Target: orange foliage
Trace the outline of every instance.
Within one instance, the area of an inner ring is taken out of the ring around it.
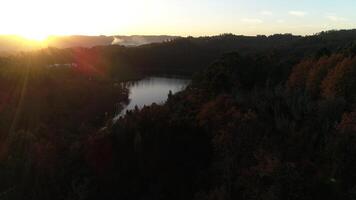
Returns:
[[[344,114],[343,118],[339,125],[338,126],[338,130],[342,132],[343,133],[356,133],[356,112],[351,112],[353,113],[345,114]]]
[[[338,54],[328,57],[324,56],[318,60],[310,70],[306,80],[306,90],[311,94],[314,96],[318,96],[320,95],[321,87],[321,83],[331,68],[332,68],[339,62],[343,59],[343,55]]]
[[[356,86],[356,58],[352,58],[346,57],[348,58],[343,59],[343,61],[338,63],[335,68],[332,69],[328,74],[322,83],[322,87],[323,91],[322,92],[323,96],[327,98],[344,97],[348,99],[349,99],[355,95],[356,90],[355,84]]]
[[[305,87],[306,78],[307,78],[309,72],[313,66],[315,64],[313,60],[304,60],[293,68],[292,72],[287,83],[288,88],[293,89],[301,88],[299,89],[301,89]]]

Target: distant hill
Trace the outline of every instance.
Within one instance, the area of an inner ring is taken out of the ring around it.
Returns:
[[[19,36],[11,35],[1,35],[0,38],[0,52],[1,54],[5,54],[18,51],[26,51],[33,50],[41,48],[42,47],[38,44],[33,43],[29,42],[24,38]]]
[[[57,37],[49,38],[49,43],[53,48],[44,48],[37,53],[38,60],[45,66],[53,64],[64,63],[76,63],[84,67],[93,71],[98,71],[105,72],[114,78],[120,80],[135,79],[139,76],[152,74],[177,75],[186,75],[190,76],[202,70],[224,54],[232,52],[237,52],[242,55],[268,55],[269,58],[278,60],[279,68],[284,70],[276,70],[285,74],[289,74],[292,67],[302,59],[307,57],[319,57],[332,53],[345,52],[354,54],[356,51],[356,29],[352,30],[327,31],[309,36],[297,36],[290,34],[277,34],[269,36],[260,35],[256,36],[245,36],[229,34],[207,37],[179,37],[175,38],[170,36],[81,36]]]
[[[305,57],[319,56],[328,53],[336,53],[341,50],[350,49],[352,52],[356,43],[356,30],[342,30],[338,31],[328,31],[309,36],[297,36],[289,34],[277,34],[269,36],[242,36],[230,34],[226,34],[209,37],[190,37],[178,38],[168,42],[148,44],[135,47],[125,47],[112,45],[108,46],[95,47],[84,51],[86,53],[91,52],[92,55],[102,54],[103,60],[110,61],[111,71],[114,77],[127,76],[127,71],[132,71],[148,73],[177,74],[191,75],[203,69],[224,54],[232,52],[237,52],[242,55],[257,55],[262,54],[279,60],[280,67],[286,70],[284,73],[289,73],[289,69],[295,64]],[[103,66],[101,62],[98,66]]]
[[[82,47],[104,46],[111,45],[134,46],[138,46],[146,44],[154,43],[158,43],[171,40],[177,38],[177,36],[168,36],[164,35],[160,36],[142,36],[138,35],[130,36],[119,36],[121,35],[113,36],[81,36],[75,35],[77,36],[51,36],[48,41],[48,46],[59,48]]]
[[[119,36],[121,35],[113,36],[85,36],[81,35],[65,36],[50,36],[47,41],[45,46],[31,42],[23,37],[11,35],[0,35],[0,50],[1,54],[22,51],[26,51],[49,47],[62,48],[82,47],[105,46],[111,45],[134,46],[138,46],[146,44],[154,43],[158,43],[171,40],[177,38],[177,36],[168,36],[164,35],[160,36],[142,36],[138,35],[130,36]]]

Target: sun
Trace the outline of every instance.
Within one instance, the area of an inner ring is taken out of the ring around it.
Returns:
[[[22,34],[25,39],[35,42],[44,42],[48,39],[49,35],[45,34],[37,33],[29,33],[27,34]]]

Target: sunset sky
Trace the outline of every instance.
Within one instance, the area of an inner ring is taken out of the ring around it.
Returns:
[[[312,34],[323,30],[356,28],[356,0],[350,0],[125,0],[2,0],[0,5],[0,17],[1,23],[0,34],[16,34],[31,38],[41,38],[50,35],[70,35],[74,34],[89,35],[123,35],[142,34],[146,35],[155,34],[182,35],[213,35],[223,33],[243,34],[248,35],[281,33]]]

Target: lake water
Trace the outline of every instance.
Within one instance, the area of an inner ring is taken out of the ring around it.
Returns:
[[[140,108],[151,105],[152,103],[163,104],[167,100],[169,91],[172,91],[173,94],[178,92],[182,90],[189,84],[190,80],[186,79],[178,78],[156,77],[150,77],[134,82],[126,83],[130,91],[129,96],[130,103],[123,109],[119,115],[117,115],[116,119],[121,116],[125,115],[126,111],[135,109],[136,105],[139,109]]]

